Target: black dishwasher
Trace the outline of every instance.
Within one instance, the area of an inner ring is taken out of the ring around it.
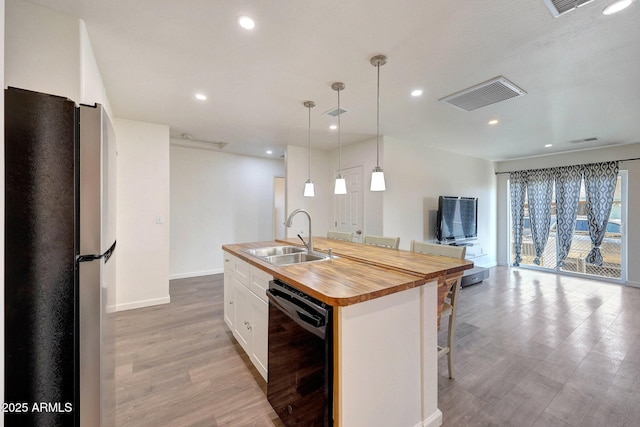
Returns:
[[[272,280],[267,291],[269,303],[268,350],[268,373],[267,396],[270,403],[286,426],[333,426],[333,311],[332,307],[278,280]]]

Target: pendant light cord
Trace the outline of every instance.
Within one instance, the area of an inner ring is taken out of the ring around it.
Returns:
[[[387,60],[386,56],[382,55],[376,55],[370,59],[370,63],[377,68],[377,81],[376,126],[376,166],[373,168],[371,178],[371,191],[385,191],[386,188],[383,170],[380,166],[380,66],[385,65]]]
[[[380,64],[379,62],[376,66],[377,70],[377,137],[376,141],[377,151],[377,157],[376,166],[379,167],[379,145],[380,127],[379,125],[380,121],[379,119],[380,115]]]
[[[310,142],[311,142],[310,138],[311,126],[311,105],[309,105],[308,110],[308,162],[308,177],[309,181],[311,178],[310,170],[311,164],[311,147]]]
[[[340,89],[337,90],[338,96],[338,131],[339,151],[339,168],[338,173],[341,174],[341,120],[340,99]]]

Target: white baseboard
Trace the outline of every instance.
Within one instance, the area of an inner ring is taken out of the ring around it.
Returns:
[[[169,275],[169,280],[197,277],[209,275],[218,274],[225,272],[223,268],[219,269],[195,272],[183,273],[173,274]]]
[[[434,413],[417,425],[416,427],[438,427],[442,425],[442,412],[438,409]]]
[[[107,313],[111,313],[115,312],[147,307],[158,305],[166,304],[170,303],[170,296],[165,296],[167,297],[146,300],[130,302],[131,303],[117,304],[114,306],[108,306],[106,309]]]
[[[474,266],[478,267],[489,268],[496,267],[498,264],[494,262],[484,263],[479,263],[474,262]],[[472,259],[471,261],[473,261]]]
[[[631,281],[627,281],[626,284],[626,285],[634,287],[636,287],[640,288],[640,282]]]

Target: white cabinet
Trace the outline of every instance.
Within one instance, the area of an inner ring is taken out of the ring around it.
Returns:
[[[268,368],[268,313],[269,307],[268,303],[254,295],[252,299],[252,339],[250,357],[254,365],[266,381]]]
[[[263,377],[267,381],[268,353],[268,301],[266,295],[266,290],[272,277],[268,274],[244,261],[225,252],[224,257],[224,298],[225,304],[224,311],[225,321],[236,339],[249,356],[252,362]]]
[[[231,255],[227,255],[232,259],[233,270],[233,274],[236,279],[241,283],[248,287],[250,282],[250,271],[251,267],[250,264],[238,258]]]
[[[234,329],[235,309],[233,306],[235,303],[233,279],[234,262],[236,258],[224,252],[224,318],[225,322],[232,332]]]
[[[251,285],[250,287],[251,291],[255,293],[259,298],[267,302],[266,291],[269,286],[269,282],[274,278],[267,273],[255,267],[252,267],[250,273],[250,281]]]
[[[249,354],[251,354],[252,332],[252,326],[253,322],[252,315],[252,300],[251,293],[247,287],[240,283],[234,278],[235,304],[235,322],[234,335],[244,350]]]

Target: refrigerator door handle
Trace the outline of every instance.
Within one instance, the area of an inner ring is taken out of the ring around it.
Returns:
[[[100,255],[93,254],[79,255],[75,258],[77,262],[88,262],[104,258],[106,263],[112,255],[115,249],[117,241],[114,241],[110,248],[102,254]]]
[[[113,243],[111,246],[102,256],[104,258],[105,262],[106,263],[112,255],[115,250],[116,244],[117,241],[115,239]]]

